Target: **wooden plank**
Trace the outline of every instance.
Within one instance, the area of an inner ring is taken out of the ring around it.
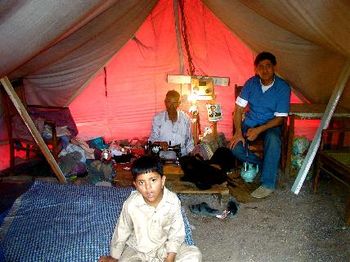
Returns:
[[[327,106],[327,104],[291,104],[290,109],[289,115],[293,115],[297,119],[320,119],[324,116]],[[333,114],[334,117],[345,118],[346,118],[350,117],[350,110],[347,109],[339,106],[337,106]]]
[[[321,136],[322,130],[327,128],[335,110],[350,75],[350,59],[348,59],[344,66],[334,90],[330,99],[328,103],[319,127],[309,148],[308,152],[300,169],[296,179],[292,187],[291,191],[296,194],[299,193],[313,161],[317,152],[321,140]]]
[[[220,185],[214,185],[209,189],[205,190],[201,190],[196,187],[193,183],[185,182],[178,180],[166,180],[166,186],[171,190],[176,193],[191,194],[212,194],[229,195],[229,190],[226,182]]]
[[[167,77],[167,81],[168,83],[181,84],[191,84],[192,77],[202,79],[206,79],[210,78],[213,80],[213,84],[217,86],[229,86],[230,80],[230,78],[228,77],[207,76],[199,76],[179,75],[168,75]]]
[[[171,164],[165,164],[163,167],[163,171],[164,175],[168,176],[166,177],[173,175],[178,176],[182,176],[184,174],[180,166],[179,165]]]
[[[210,189],[206,190],[201,190],[196,187],[193,183],[181,181],[180,179],[183,175],[183,172],[180,166],[171,164],[165,164],[163,167],[163,172],[166,177],[166,186],[171,190],[176,193],[193,194],[218,194],[222,196],[229,195],[229,189],[226,182],[220,185],[213,185]],[[117,175],[114,182],[118,185],[123,187],[128,186],[132,186],[132,176],[130,170],[127,171],[122,169],[123,168],[117,166]]]
[[[288,177],[291,173],[291,166],[292,146],[294,138],[295,124],[295,120],[303,120],[320,119],[323,117],[326,110],[327,104],[306,104],[291,104],[289,114],[289,125],[288,134],[287,157],[285,169],[285,177]],[[333,118],[350,118],[350,110],[337,106],[333,114]]]
[[[27,111],[23,104],[17,95],[12,85],[6,76],[0,79],[0,80],[5,90],[13,103],[19,114],[28,128],[34,139],[37,144],[54,172],[58,179],[62,183],[66,183],[66,179],[63,174],[58,165],[44,141]]]

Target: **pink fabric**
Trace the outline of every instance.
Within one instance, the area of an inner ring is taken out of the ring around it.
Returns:
[[[161,0],[135,35],[135,40],[130,40],[113,58],[106,67],[107,75],[107,89],[104,85],[105,77],[103,70],[71,104],[70,108],[79,129],[79,134],[83,137],[103,136],[107,139],[120,139],[136,137],[148,137],[150,134],[152,119],[155,114],[164,109],[164,97],[168,90],[175,89],[183,94],[181,109],[188,111],[190,105],[186,98],[188,91],[188,85],[170,84],[166,82],[167,74],[179,74],[179,58],[177,50],[172,1],[166,0]],[[242,85],[247,78],[253,74],[253,53],[218,20],[199,0],[185,2],[185,11],[189,30],[188,37],[197,75],[204,75],[230,77],[230,86],[226,87],[219,86],[215,88],[218,103],[222,105],[223,113],[223,120],[218,123],[218,132],[224,132],[226,136],[230,136],[232,128],[232,113],[234,105],[234,84]],[[199,106],[202,130],[209,125],[207,119],[206,102],[200,101]],[[188,66],[185,56],[186,70]]]

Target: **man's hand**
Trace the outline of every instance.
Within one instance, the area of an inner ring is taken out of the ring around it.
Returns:
[[[259,127],[255,127],[257,128],[250,128],[247,130],[246,137],[248,141],[253,141],[257,138],[260,133],[260,131]]]
[[[176,253],[174,253],[170,252],[170,254],[169,252],[165,260],[163,261],[168,262],[174,262],[175,261]]]
[[[110,256],[101,256],[98,261],[99,262],[118,262],[118,259],[116,259]]]
[[[230,148],[232,149],[233,148],[241,141],[243,143],[243,147],[245,143],[245,140],[241,132],[236,132],[232,138],[230,142],[229,147]]]

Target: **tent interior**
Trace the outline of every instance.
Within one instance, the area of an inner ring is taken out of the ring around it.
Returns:
[[[1,95],[8,97],[7,80],[14,82],[20,80],[23,85],[27,105],[35,105],[68,107],[77,126],[79,139],[86,140],[102,137],[107,141],[142,139],[149,137],[153,116],[164,108],[164,97],[168,90],[176,89],[182,96],[180,109],[190,113],[191,84],[168,82],[169,76],[184,76],[229,79],[227,84],[215,85],[215,103],[221,106],[222,118],[217,124],[217,131],[230,140],[232,133],[232,113],[235,107],[236,86],[242,86],[254,73],[254,57],[261,51],[272,52],[277,58],[277,73],[289,83],[292,89],[291,103],[301,103],[309,105],[326,105],[325,115],[331,116],[336,107],[350,112],[350,1],[344,0],[283,1],[279,0],[262,1],[236,0],[88,0],[81,1],[63,0],[17,0],[13,1],[0,1],[0,63]],[[108,244],[120,209],[131,188],[119,190],[115,188],[65,185],[35,181],[33,187],[22,190],[0,183],[0,194],[5,188],[9,194],[20,196],[5,217],[0,212],[0,260],[11,257],[8,261],[26,260],[89,261],[109,252]],[[261,201],[263,208],[249,207],[245,210],[249,217],[242,219],[239,226],[228,223],[215,224],[205,220],[198,229],[206,230],[202,237],[206,243],[209,235],[220,238],[204,252],[222,252],[217,243],[229,243],[240,236],[245,239],[239,245],[227,245],[226,255],[230,256],[234,247],[238,248],[242,258],[247,259],[246,247],[250,243],[259,254],[249,261],[261,260],[261,253],[268,252],[269,258],[277,252],[281,260],[289,260],[280,251],[281,245],[291,250],[293,257],[302,254],[305,242],[308,257],[299,261],[316,260],[314,246],[328,248],[344,248],[344,252],[338,250],[334,252],[344,257],[349,253],[344,235],[349,235],[339,221],[329,223],[324,213],[341,217],[334,210],[331,196],[313,196],[310,207],[298,199],[291,198],[284,187],[276,196],[290,198],[279,202],[289,207],[284,218],[279,209]],[[8,169],[10,162],[9,141],[3,100],[0,99],[0,170]],[[304,136],[309,140],[314,139],[322,124],[321,119],[295,121],[295,135]],[[197,100],[200,119],[200,134],[214,125],[208,120],[207,100]],[[257,234],[264,225],[275,241],[258,240]],[[192,243],[192,228],[185,217],[186,235]],[[315,245],[309,237],[321,231],[319,246]],[[337,238],[337,243],[323,242],[331,236]],[[261,219],[252,228],[246,221]],[[299,214],[301,208],[307,209],[304,220]],[[300,236],[288,242],[288,237],[294,233]],[[231,228],[244,228],[240,234]],[[350,200],[347,218],[350,224]],[[250,232],[253,236],[253,241],[246,235]],[[218,258],[209,261],[228,261]],[[342,125],[349,128],[349,120]],[[256,214],[264,209],[262,217]],[[309,228],[298,227],[304,223]],[[274,208],[276,212],[264,212]],[[345,206],[338,200],[338,206]],[[297,223],[287,225],[291,220]],[[264,245],[260,250],[256,245]],[[322,218],[321,222],[313,221]]]
[[[189,84],[176,84],[167,82],[167,75],[191,75],[225,77],[229,78],[229,86],[215,86],[216,102],[221,105],[223,118],[218,124],[218,131],[230,138],[232,131],[232,113],[234,109],[235,85],[242,85],[254,73],[253,62],[256,54],[264,50],[272,52],[277,58],[277,72],[290,83],[293,90],[292,103],[327,104],[349,64],[350,51],[350,26],[347,19],[350,8],[349,2],[345,1],[267,1],[263,2],[247,1],[182,0],[108,1],[89,0],[84,2],[24,1],[6,1],[0,3],[0,31],[2,38],[0,45],[1,54],[0,75],[11,80],[23,79],[27,104],[58,106],[69,106],[79,131],[79,136],[84,139],[102,136],[109,141],[116,139],[129,139],[149,136],[153,115],[164,108],[163,98],[169,89],[178,90],[183,96],[181,108],[187,112],[191,104],[188,100],[190,89]],[[295,132],[311,139],[320,122],[316,120],[298,125]],[[346,85],[337,105],[350,110],[350,83],[345,72]],[[204,100],[198,103],[201,119],[201,133],[209,124]],[[7,140],[6,126],[2,116],[0,138],[4,145]],[[5,156],[1,163],[3,169],[7,165]]]

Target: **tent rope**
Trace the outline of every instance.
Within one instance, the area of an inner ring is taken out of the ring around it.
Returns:
[[[105,66],[104,69],[104,79],[105,93],[105,97],[109,96],[108,95],[107,82],[107,71]]]
[[[188,39],[187,24],[184,12],[184,0],[180,0],[179,3],[180,12],[181,16],[181,22],[182,26],[181,27],[181,31],[184,42],[184,44],[187,56],[189,70],[187,70],[188,74],[191,75],[195,75],[195,70],[196,72],[195,66],[193,62],[192,56],[190,51],[190,47]]]

